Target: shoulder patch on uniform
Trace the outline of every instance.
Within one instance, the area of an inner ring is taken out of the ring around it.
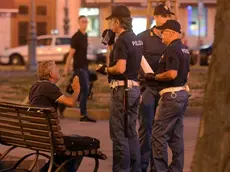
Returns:
[[[135,46],[142,46],[143,45],[143,41],[139,40],[135,41],[132,41],[132,45]]]
[[[185,48],[182,48],[181,51],[185,54],[190,54],[189,50]]]

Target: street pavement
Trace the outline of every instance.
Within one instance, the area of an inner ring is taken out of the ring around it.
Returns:
[[[100,164],[99,172],[111,172],[112,166],[112,143],[109,137],[109,125],[108,121],[99,121],[96,123],[92,123],[80,122],[75,118],[65,118],[61,120],[61,124],[63,133],[67,135],[78,134],[78,135],[91,136],[99,139],[101,143],[101,151],[107,155],[108,159],[104,161],[101,159]],[[199,126],[200,116],[196,115],[189,115],[185,116],[184,123],[185,133],[184,131],[185,147],[185,163],[184,172],[190,172],[190,165],[193,157],[196,141]],[[94,167],[94,159],[85,158],[82,163],[79,169],[79,172],[92,172]],[[30,151],[23,149],[19,148],[10,155],[13,156],[8,160],[16,159],[16,157],[20,157],[24,154]],[[1,145],[0,148],[1,153],[8,148]],[[171,151],[169,157],[169,163],[171,158]],[[27,165],[30,164],[31,161],[27,161]],[[43,158],[42,162],[43,164],[45,160]]]

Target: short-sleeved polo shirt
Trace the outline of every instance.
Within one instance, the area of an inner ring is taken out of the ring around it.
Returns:
[[[159,62],[160,59],[162,55],[166,49],[167,46],[163,43],[162,44],[162,39],[154,33],[153,28],[151,28],[137,35],[143,42],[143,54],[149,64],[154,72],[156,72]]]
[[[56,109],[57,109],[58,105],[57,100],[59,97],[63,95],[58,87],[54,84],[49,81],[45,80],[46,81],[39,81],[34,84],[31,88],[29,94],[29,100],[31,105],[43,107],[52,107]]]
[[[146,60],[154,72],[156,72],[159,64],[159,61],[167,46],[163,43],[161,38],[157,35],[156,35],[154,31],[154,27],[152,28],[147,30],[137,35],[143,42],[143,48],[142,53],[146,59]],[[141,85],[145,85],[151,87],[157,87],[157,82],[153,81],[150,81],[146,82],[144,78],[144,74],[142,70],[141,69],[140,75]]]
[[[83,34],[79,29],[79,31],[75,33],[71,39],[71,48],[74,49],[75,49],[74,59],[73,68],[75,69],[84,68],[88,68],[87,52],[88,44],[88,38],[87,34]]]
[[[182,43],[180,39],[176,39],[178,40],[174,40],[170,45],[169,44],[165,52],[162,56],[159,62],[159,66],[157,72],[158,74],[161,73],[171,70],[175,70],[178,72],[177,76],[174,80],[168,81],[158,81],[160,86],[160,89],[168,88],[169,87],[173,87],[184,86],[187,81],[187,77],[188,73],[190,70],[190,55],[189,51],[186,46]]]
[[[120,34],[115,43],[113,49],[110,54],[110,66],[114,66],[117,62],[117,61],[122,59],[127,61],[126,62],[126,70],[124,74],[120,75],[109,75],[109,82],[112,80],[123,80],[126,78],[130,80],[133,80],[138,81],[138,73],[140,69],[140,65],[142,54],[142,50],[143,42],[131,31],[125,31]]]

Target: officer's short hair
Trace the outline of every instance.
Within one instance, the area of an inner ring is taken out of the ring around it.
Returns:
[[[159,16],[163,16],[161,17],[166,18],[171,17],[171,15],[169,14],[162,14]]]
[[[49,80],[50,78],[50,73],[52,69],[52,68],[55,64],[55,61],[51,60],[46,60],[48,61],[43,61],[38,64],[37,73],[38,79],[41,80]]]
[[[78,17],[78,21],[83,18],[88,18],[84,15],[81,15]]]
[[[126,30],[132,30],[132,18],[130,17],[125,17],[121,18],[117,18],[119,21],[122,28]]]

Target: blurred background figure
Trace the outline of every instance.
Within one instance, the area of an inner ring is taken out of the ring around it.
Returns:
[[[68,57],[67,58],[64,70],[64,75],[67,76],[70,70],[71,59],[72,60],[73,58],[73,67],[74,73],[73,77],[77,75],[79,77],[80,85],[80,110],[81,116],[80,121],[91,122],[97,122],[87,116],[87,103],[89,92],[89,78],[88,63],[87,56],[88,40],[88,36],[86,32],[88,24],[88,20],[86,16],[79,16],[78,20],[79,24],[79,30],[75,33],[71,39],[71,46]]]

